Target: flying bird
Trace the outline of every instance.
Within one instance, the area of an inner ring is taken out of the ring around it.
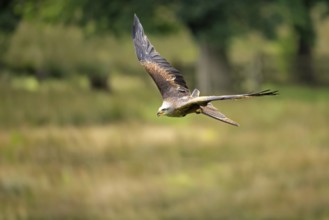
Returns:
[[[270,96],[277,95],[277,91],[266,90],[253,93],[233,95],[211,96],[200,96],[200,91],[196,89],[191,93],[181,73],[171,65],[165,58],[161,57],[144,33],[143,27],[136,15],[134,15],[134,18],[132,30],[132,36],[136,54],[139,61],[153,79],[161,94],[163,102],[157,113],[157,116],[182,117],[191,113],[202,114],[218,120],[235,126],[239,126],[239,124],[225,116],[225,115],[219,112],[211,103],[211,101],[238,99],[242,99],[251,97]]]

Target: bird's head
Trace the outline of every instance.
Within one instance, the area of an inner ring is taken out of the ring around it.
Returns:
[[[164,101],[162,105],[159,109],[157,113],[157,116],[170,115],[171,112],[172,114],[173,108],[172,106],[171,103]]]

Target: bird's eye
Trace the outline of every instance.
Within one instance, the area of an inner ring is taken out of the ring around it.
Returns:
[[[167,111],[168,109],[169,108],[165,108],[161,109],[161,111]]]

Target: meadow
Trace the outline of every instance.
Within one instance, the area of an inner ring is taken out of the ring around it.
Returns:
[[[0,219],[127,219],[160,220],[187,219],[191,220],[212,219],[320,219],[329,219],[329,116],[329,89],[276,85],[268,85],[263,88],[280,89],[280,96],[229,102],[217,102],[216,106],[227,116],[240,123],[240,127],[230,126],[200,115],[192,115],[177,119],[156,116],[156,112],[161,103],[160,97],[152,83],[132,76],[114,76],[112,80],[114,93],[91,91],[81,83],[54,81],[39,85],[29,78],[23,83],[17,82],[11,83],[1,82],[0,91]]]

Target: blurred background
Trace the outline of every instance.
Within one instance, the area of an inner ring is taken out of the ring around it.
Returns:
[[[184,219],[194,220],[213,219],[329,219],[329,73],[329,1],[321,0],[260,1],[196,0],[157,1],[153,0],[107,0],[0,0],[0,219]],[[131,38],[131,29],[134,12],[138,15],[148,36],[159,53],[183,73],[190,88],[200,88],[201,95],[239,93],[269,89],[280,90],[280,96],[229,102],[218,102],[214,104],[225,114],[242,125],[237,128],[197,114],[182,118],[155,117],[162,100],[160,94],[151,79],[137,61]]]

